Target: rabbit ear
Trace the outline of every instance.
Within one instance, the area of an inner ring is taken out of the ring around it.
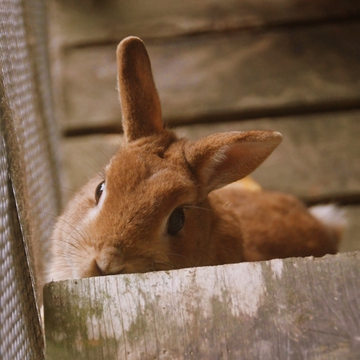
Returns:
[[[282,140],[282,136],[279,132],[265,131],[250,131],[248,132],[229,132],[214,134],[188,145],[185,150],[186,159],[199,179],[201,185],[205,187],[206,194],[213,190],[221,187],[245,177],[257,168],[272,152]]]
[[[150,60],[142,40],[136,37],[128,37],[121,41],[117,48],[118,83],[122,113],[123,125],[125,136],[128,141],[132,141],[143,137],[162,132],[163,128],[160,100],[153,79]]]

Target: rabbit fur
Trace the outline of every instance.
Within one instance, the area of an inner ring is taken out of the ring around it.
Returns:
[[[227,132],[215,134],[193,142],[177,137],[163,126],[160,103],[153,79],[149,57],[142,41],[135,37],[128,37],[120,43],[117,50],[118,78],[125,142],[102,172],[89,181],[75,196],[57,221],[52,237],[52,260],[44,281],[80,278],[112,274],[142,272],[200,266],[308,255],[321,256],[328,253],[336,253],[340,237],[335,225],[321,223],[295,196],[274,192],[246,190],[236,181],[246,176],[258,167],[281,142],[281,134],[271,131]]]

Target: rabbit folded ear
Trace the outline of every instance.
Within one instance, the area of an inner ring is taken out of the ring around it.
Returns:
[[[227,132],[214,134],[188,145],[185,150],[186,159],[199,179],[201,185],[203,185],[206,193],[238,180],[246,176],[255,170],[272,152],[279,144],[282,139],[281,133],[270,131],[250,131],[248,132]]]
[[[117,48],[118,83],[121,107],[122,107],[122,118],[124,131],[126,139],[130,142],[143,137],[159,133],[163,131],[163,127],[160,100],[153,79],[150,60],[142,40],[136,37],[128,37],[121,41]]]

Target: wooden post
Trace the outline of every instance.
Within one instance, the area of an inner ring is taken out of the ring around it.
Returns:
[[[67,281],[48,284],[45,289],[45,322],[48,359],[264,359],[355,359],[360,357],[360,253],[356,252],[320,258],[301,258],[237,264],[141,274],[120,275]]]

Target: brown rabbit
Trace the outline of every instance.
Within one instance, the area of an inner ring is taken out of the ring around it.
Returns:
[[[281,141],[281,134],[270,131],[228,132],[215,134],[194,142],[177,138],[174,133],[163,128],[160,102],[153,80],[149,58],[141,40],[130,36],[120,43],[117,50],[118,79],[123,116],[123,124],[126,142],[112,159],[103,172],[88,182],[69,204],[63,215],[58,219],[52,238],[53,259],[46,277],[46,281],[114,274],[151,271],[269,259],[280,257],[313,255],[318,256],[337,251],[340,221],[335,208],[330,209],[330,225],[321,222],[309,212],[301,202],[292,196],[273,192],[244,190],[236,181],[251,173],[268,157]]]

